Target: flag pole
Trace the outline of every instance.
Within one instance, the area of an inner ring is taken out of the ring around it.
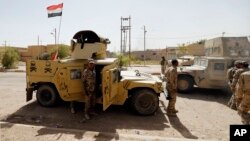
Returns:
[[[57,56],[58,54],[59,47],[58,46],[60,37],[61,25],[62,17],[63,13],[60,17],[59,26],[58,33],[57,46],[56,44],[57,48]],[[63,7],[62,9],[62,14],[63,12]]]

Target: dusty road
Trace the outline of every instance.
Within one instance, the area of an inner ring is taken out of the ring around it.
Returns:
[[[43,126],[44,128],[35,130],[19,127],[9,126],[6,124],[1,124],[0,132],[1,136],[1,140],[13,140],[13,134],[23,136],[32,137],[36,137],[36,140],[44,140],[47,136],[51,136],[55,138],[55,140],[66,140],[63,137],[64,134],[71,135],[73,139],[78,140],[84,139],[84,134],[78,134],[71,132],[66,132],[67,129],[72,130],[78,129],[88,131],[111,133],[117,136],[105,136],[105,140],[116,140],[118,135],[138,135],[152,137],[166,137],[184,139],[195,139],[199,140],[203,139],[214,140],[229,140],[229,124],[241,124],[240,119],[236,111],[231,110],[226,106],[229,96],[220,91],[199,89],[195,89],[191,94],[179,94],[178,96],[176,105],[179,112],[176,117],[167,116],[165,109],[168,103],[162,95],[160,98],[160,108],[155,115],[146,117],[133,115],[125,106],[112,106],[106,111],[101,111],[101,105],[98,106],[99,115],[86,122],[80,123],[80,120],[84,117],[82,112],[83,106],[80,102],[78,105],[78,112],[75,114],[71,114],[70,112],[68,103],[62,103],[58,106],[53,108],[48,108],[40,107],[33,97],[33,101],[26,103],[25,100],[25,73],[0,73],[0,120],[5,122],[14,123],[18,123],[26,125],[32,125]],[[52,131],[45,129],[50,127],[64,129],[64,131]],[[94,140],[102,140],[104,136],[97,135]],[[26,132],[31,130],[34,132]]]

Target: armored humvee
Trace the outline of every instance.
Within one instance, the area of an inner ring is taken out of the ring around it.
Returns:
[[[181,92],[187,92],[191,91],[194,87],[195,85],[200,88],[217,89],[223,89],[227,87],[227,79],[226,77],[228,68],[232,67],[235,60],[244,60],[248,62],[250,62],[250,58],[242,58],[222,57],[196,57],[194,60],[194,65],[186,67],[179,67],[178,70],[178,91]]]
[[[97,88],[97,103],[103,104],[103,110],[105,110],[111,105],[123,105],[126,101],[130,102],[133,109],[140,115],[149,115],[154,113],[159,108],[159,96],[163,89],[161,80],[155,76],[149,74],[141,73],[137,71],[120,71],[117,58],[107,58],[106,55],[107,44],[110,43],[109,40],[101,37],[92,31],[80,31],[73,36],[73,40],[71,41],[72,53],[71,58],[67,59],[54,61],[50,60],[28,60],[26,66],[26,81],[27,79],[26,97],[27,101],[31,100],[34,91],[36,91],[36,98],[38,103],[42,106],[49,107],[54,106],[59,99],[66,101],[74,101],[85,102],[85,92],[82,85],[81,78],[82,73],[86,66],[89,58],[93,58],[95,61],[96,67],[95,65]]]

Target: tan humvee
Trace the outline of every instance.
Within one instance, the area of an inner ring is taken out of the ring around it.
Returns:
[[[250,58],[242,58],[222,57],[196,57],[194,61],[194,65],[185,67],[182,66],[178,68],[178,88],[179,92],[187,92],[191,91],[194,87],[194,85],[195,85],[200,88],[217,89],[223,89],[227,87],[227,79],[226,77],[228,68],[232,67],[235,60],[243,60],[249,62],[250,62]]]
[[[27,71],[27,101],[31,100],[33,92],[36,91],[36,97],[39,104],[46,107],[54,106],[59,99],[66,101],[74,101],[85,102],[85,95],[81,80],[81,76],[84,69],[86,68],[87,62],[90,57],[95,59],[96,65],[95,69],[96,73],[97,91],[97,103],[103,104],[103,110],[106,110],[111,104],[122,105],[127,101],[130,102],[131,106],[138,114],[145,115],[153,114],[159,106],[159,96],[162,91],[162,83],[160,79],[149,74],[131,71],[120,71],[117,58],[106,58],[106,50],[109,40],[102,38],[92,31],[80,31],[74,35],[72,42],[71,40],[72,53],[72,57],[69,59],[55,61],[47,60],[29,60],[26,67]]]

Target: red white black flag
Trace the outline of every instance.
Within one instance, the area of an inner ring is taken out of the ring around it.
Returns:
[[[48,18],[52,17],[61,16],[62,16],[63,3],[60,3],[62,4],[48,6],[47,8],[48,14]]]

